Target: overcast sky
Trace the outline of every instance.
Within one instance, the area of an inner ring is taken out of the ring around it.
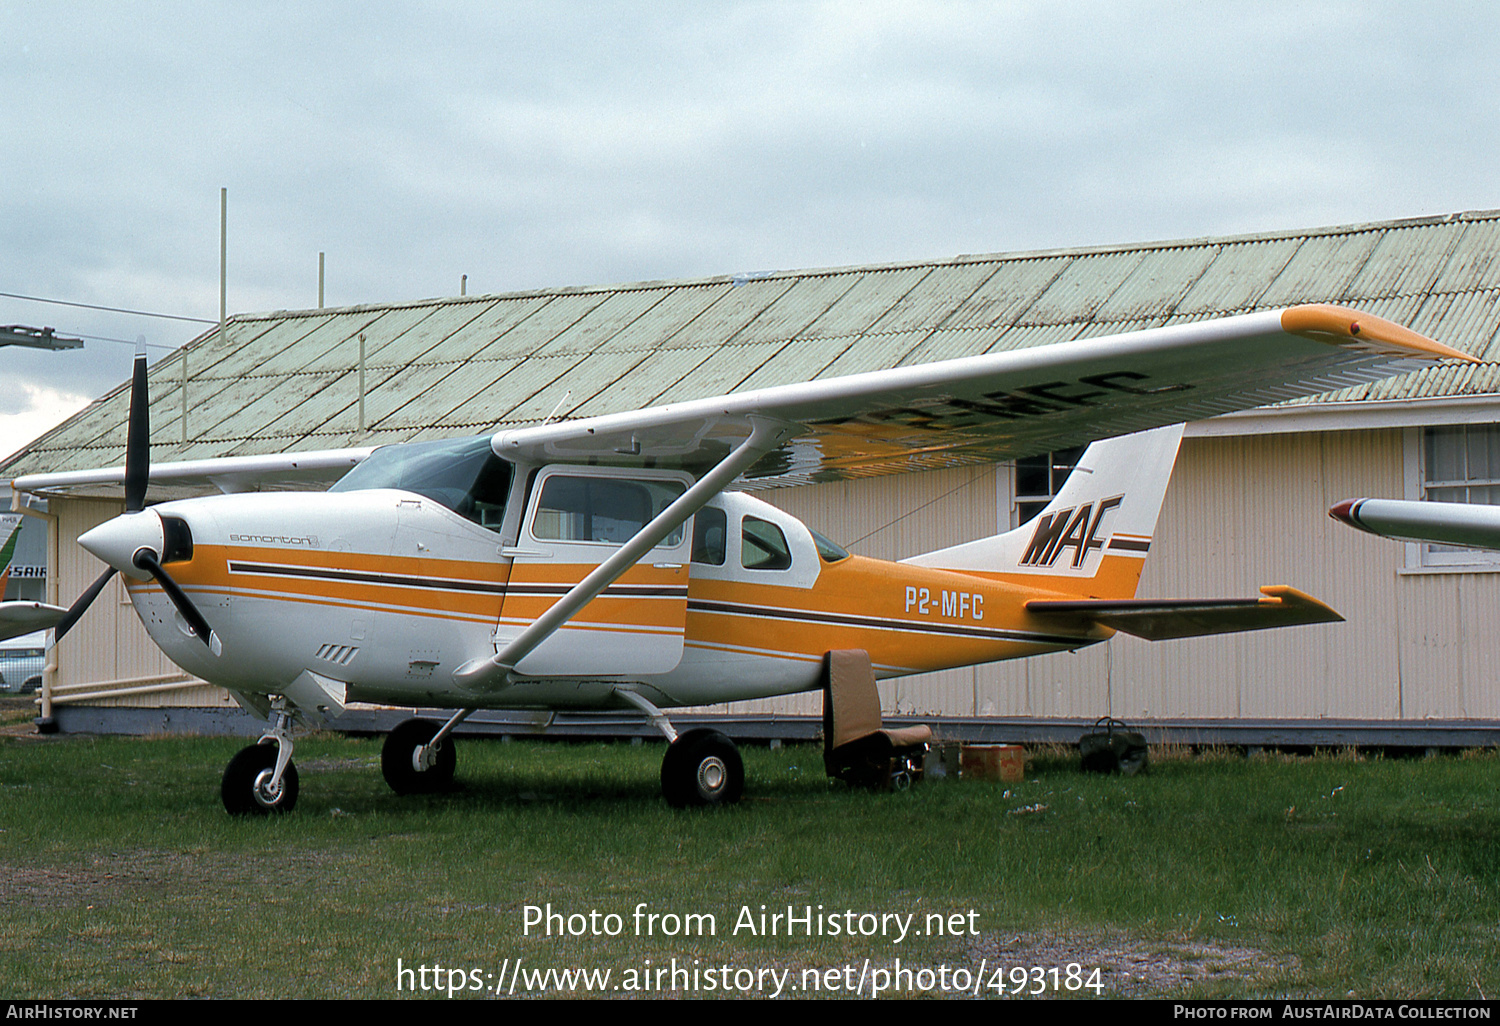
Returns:
[[[0,139],[0,293],[217,319],[220,187],[229,189],[229,312],[316,306],[317,253],[326,251],[329,306],[457,294],[466,273],[469,294],[1313,227],[1500,207],[1500,7],[1485,3],[746,3],[112,3],[0,2]],[[135,339],[174,348],[205,326],[0,297],[0,324],[25,324],[90,338],[80,353],[0,348],[0,457],[126,377]]]

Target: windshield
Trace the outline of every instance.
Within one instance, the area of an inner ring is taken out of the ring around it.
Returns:
[[[491,530],[499,530],[503,519],[513,471],[510,464],[494,455],[488,436],[385,446],[378,449],[329,489],[338,492],[388,488],[412,492],[433,500],[464,517]]]

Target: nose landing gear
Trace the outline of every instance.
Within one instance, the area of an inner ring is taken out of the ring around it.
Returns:
[[[261,815],[290,812],[295,806],[299,791],[298,773],[292,761],[291,713],[285,708],[285,699],[277,699],[273,705],[270,730],[256,744],[243,749],[235,755],[226,768],[221,785],[221,798],[225,808],[232,815]]]

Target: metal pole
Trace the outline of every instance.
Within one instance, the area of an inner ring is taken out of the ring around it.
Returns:
[[[360,332],[359,340],[358,389],[359,389],[358,410],[359,429],[362,433],[365,429],[366,353],[366,333]]]
[[[324,299],[325,293],[325,253],[320,251],[318,255],[318,300],[317,304],[319,309],[323,309],[325,305]]]
[[[221,189],[221,218],[220,277],[220,338],[223,338],[227,313],[227,187]]]
[[[466,296],[467,273],[461,276],[461,282],[460,295],[461,297]]]

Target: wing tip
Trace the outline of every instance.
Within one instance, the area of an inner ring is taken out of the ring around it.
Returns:
[[[1300,610],[1305,618],[1297,620],[1298,625],[1324,622],[1345,622],[1345,618],[1331,607],[1310,595],[1293,587],[1285,585],[1266,585],[1258,588],[1264,597],[1260,601],[1267,604],[1273,603],[1289,610],[1294,609]]]
[[[1477,358],[1429,338],[1399,324],[1368,313],[1331,304],[1306,304],[1288,308],[1281,313],[1281,328],[1288,333],[1335,344],[1365,347],[1398,355],[1437,360],[1454,360],[1469,363],[1480,363]]]
[[[1369,532],[1369,528],[1359,519],[1358,514],[1359,507],[1367,500],[1363,498],[1342,500],[1329,508],[1328,513],[1329,517],[1341,523],[1365,532]]]

